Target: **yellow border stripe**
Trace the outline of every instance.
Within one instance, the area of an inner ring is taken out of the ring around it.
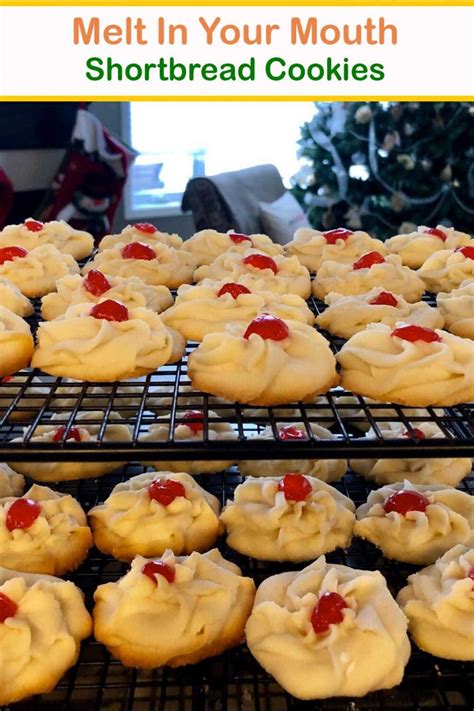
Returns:
[[[140,101],[145,102],[149,101],[172,102],[258,102],[262,101],[275,102],[334,101],[417,101],[424,102],[441,101],[470,102],[474,101],[474,96],[395,96],[391,95],[383,96],[361,96],[341,95],[335,96],[329,95],[289,96],[271,95],[265,96],[237,95],[233,96],[203,95],[170,95],[142,96],[130,95],[108,96],[59,96],[0,96],[0,101],[7,102],[36,102],[45,101],[54,102],[58,101],[73,102],[95,101],[108,102]]]
[[[374,0],[370,2],[365,0],[328,0],[319,2],[312,0],[297,0],[293,3],[286,0],[258,0],[257,2],[250,0],[207,0],[203,3],[199,0],[178,0],[174,2],[158,2],[154,0],[138,0],[137,4],[131,5],[130,0],[80,0],[76,2],[72,0],[59,0],[55,2],[44,0],[33,2],[29,0],[16,0],[4,1],[0,0],[0,7],[115,7],[127,7],[131,11],[135,12],[141,7],[164,7],[168,8],[177,7],[275,7],[291,7],[296,9],[300,7],[386,7],[390,9],[394,7],[457,7],[474,6],[474,0],[392,0]]]

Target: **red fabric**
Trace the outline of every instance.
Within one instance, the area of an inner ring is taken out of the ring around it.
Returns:
[[[0,168],[0,228],[2,228],[6,225],[7,218],[12,208],[13,202],[13,186],[6,173]]]

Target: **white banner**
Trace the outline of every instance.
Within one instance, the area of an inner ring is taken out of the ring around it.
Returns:
[[[212,96],[216,97],[431,98],[460,98],[474,95],[474,7],[228,7],[0,7],[0,94],[5,98],[72,98]]]

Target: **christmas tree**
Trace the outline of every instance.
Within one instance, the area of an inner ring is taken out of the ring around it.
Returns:
[[[381,238],[412,231],[419,225],[434,226],[441,223],[474,234],[474,105],[463,102],[422,102],[418,103],[382,102],[339,102],[327,103],[317,102],[313,119],[302,127],[298,155],[307,161],[294,179],[294,190],[315,228],[326,230],[340,226],[352,229],[363,229]]]

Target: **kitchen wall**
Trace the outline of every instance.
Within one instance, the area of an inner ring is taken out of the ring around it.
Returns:
[[[119,137],[127,138],[124,134],[124,128],[122,124],[122,111],[120,102],[94,102],[90,105],[89,110],[96,115],[107,128],[113,133]],[[195,230],[193,221],[191,215],[179,215],[160,218],[140,216],[140,222],[152,222],[159,227],[162,231],[172,233],[178,233],[184,238],[191,236]],[[114,225],[114,230],[119,231],[130,221],[125,219],[123,205],[122,203],[117,212]]]

